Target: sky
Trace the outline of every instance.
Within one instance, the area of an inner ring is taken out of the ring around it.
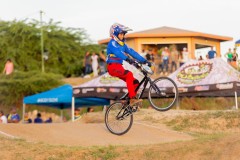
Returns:
[[[213,34],[232,37],[234,41],[221,43],[221,52],[226,52],[229,47],[234,48],[234,42],[240,39],[240,23],[239,19],[240,5],[240,0],[118,0],[120,1],[114,0],[0,0],[0,19],[8,21],[16,19],[21,20],[28,18],[31,19],[40,19],[40,10],[44,11],[43,17],[43,21],[47,21],[52,18],[55,22],[61,22],[60,26],[69,27],[84,28],[89,37],[92,41],[97,43],[98,40],[108,38],[109,34],[109,29],[112,24],[116,22],[127,26],[133,29],[133,32],[156,28],[165,26]]]

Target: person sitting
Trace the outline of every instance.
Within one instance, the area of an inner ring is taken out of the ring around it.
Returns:
[[[37,117],[34,119],[34,123],[43,123],[43,121],[41,117],[41,113],[37,113]]]
[[[25,113],[24,116],[24,123],[32,123],[32,120],[29,118],[28,113]]]
[[[0,114],[0,123],[6,124],[7,123],[7,119],[6,116],[5,116],[3,111],[1,109]]]
[[[50,117],[44,122],[47,123],[52,123],[52,118]]]
[[[16,108],[14,107],[13,107],[10,112],[10,114],[8,114],[7,119],[8,119],[8,123],[18,123],[20,121],[20,117],[18,113],[17,112]]]
[[[78,108],[76,108],[74,112],[74,119],[76,120],[81,118],[80,109]]]

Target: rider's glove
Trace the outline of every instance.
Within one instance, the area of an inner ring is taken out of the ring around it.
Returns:
[[[130,58],[127,58],[126,60],[129,64],[133,64],[134,62],[134,60]]]

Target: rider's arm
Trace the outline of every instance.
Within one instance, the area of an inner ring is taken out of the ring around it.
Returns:
[[[126,45],[124,45],[125,49],[125,52],[132,56],[134,58],[141,62],[145,62],[148,61],[144,58],[131,48],[130,48]]]

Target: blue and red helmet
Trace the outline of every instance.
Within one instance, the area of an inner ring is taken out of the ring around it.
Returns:
[[[128,31],[132,31],[132,29],[129,29],[131,28],[125,26],[118,23],[116,23],[112,25],[110,29],[110,37],[114,38],[115,36],[117,38],[120,33],[124,33],[125,35]]]

